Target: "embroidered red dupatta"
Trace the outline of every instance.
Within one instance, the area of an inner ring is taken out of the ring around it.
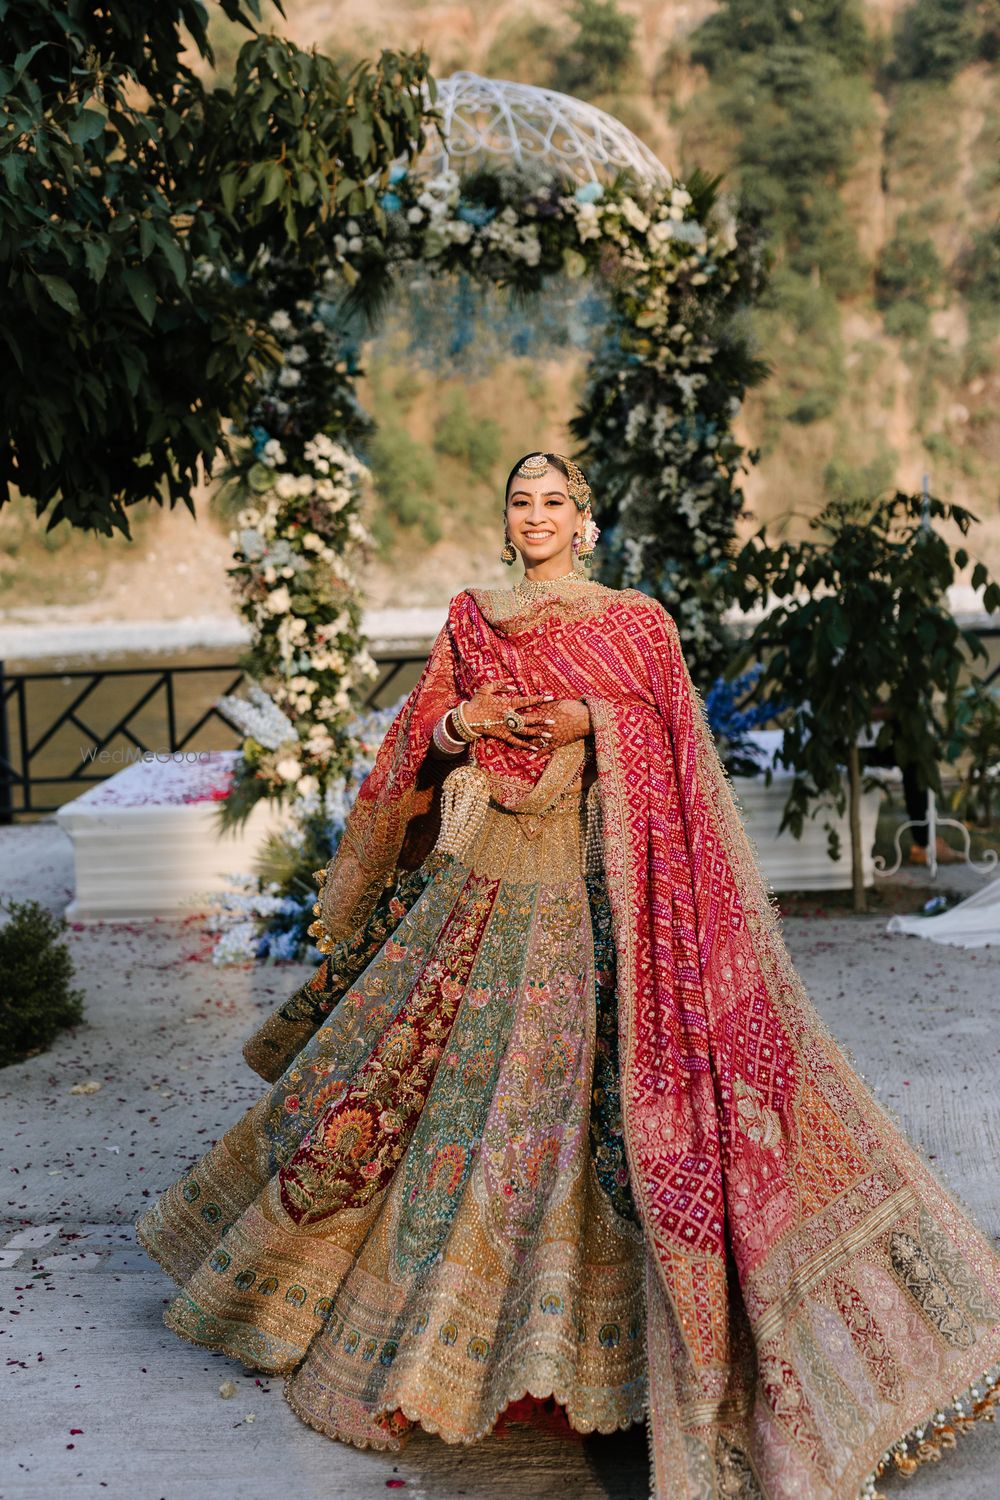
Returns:
[[[444,709],[490,680],[588,702],[596,747],[604,858],[618,957],[620,1051],[625,1134],[632,1186],[646,1234],[650,1437],[654,1495],[661,1500],[851,1500],[892,1457],[906,1470],[937,1451],[990,1404],[1000,1357],[1000,1261],[871,1096],[814,1010],[786,951],[778,920],[686,668],[675,625],[660,605],[640,593],[592,584],[517,610],[510,591],[468,590],[456,597],[421,678],[393,723],[359,796],[323,890],[323,917],[333,938],[352,932],[398,868],[420,862],[433,842],[438,797],[427,751],[434,722]],[[474,752],[508,786],[530,788],[544,760],[484,738]]]

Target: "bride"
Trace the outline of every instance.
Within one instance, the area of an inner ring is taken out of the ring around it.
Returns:
[[[245,1058],[271,1087],[137,1222],[138,1240],[180,1285],[163,1318],[178,1335],[285,1378],[285,1396],[305,1423],[356,1445],[395,1450],[415,1423],[453,1443],[483,1438],[512,1401],[555,1397],[575,1430],[606,1433],[646,1420],[656,1500],[856,1500],[893,1466],[909,1473],[991,1408],[1000,1380],[1000,1260],[867,1091],[814,1011],[791,961],[667,612],[645,594],[592,583],[574,564],[594,547],[589,486],[577,465],[555,453],[532,453],[513,467],[506,489],[504,561],[522,556],[525,577],[512,588],[469,588],[456,596],[421,677],[392,724],[321,884],[313,932],[324,958],[312,978],[246,1042]]]

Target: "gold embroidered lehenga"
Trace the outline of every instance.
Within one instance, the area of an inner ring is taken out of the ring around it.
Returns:
[[[468,590],[456,597],[423,675],[391,727],[321,888],[324,963],[246,1044],[245,1057],[272,1087],[139,1221],[138,1238],[181,1286],[164,1319],[178,1334],[285,1377],[289,1403],[314,1428],[363,1446],[396,1447],[414,1421],[454,1442],[484,1436],[513,1400],[554,1396],[577,1430],[606,1432],[648,1419],[654,1494],[661,1500],[855,1500],[891,1461],[912,1467],[989,1409],[999,1378],[998,1259],[865,1090],[814,1012],[790,963],[666,613],[643,595],[586,584],[532,591]],[[488,681],[589,702],[593,735],[541,758],[484,738],[443,783],[427,751],[438,714]]]

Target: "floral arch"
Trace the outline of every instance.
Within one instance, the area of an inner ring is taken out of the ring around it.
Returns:
[[[612,320],[592,362],[583,400],[570,425],[595,495],[595,516],[603,531],[599,577],[654,592],[676,616],[697,677],[715,675],[726,653],[719,618],[727,593],[728,553],[742,501],[733,481],[749,459],[730,431],[746,387],[763,373],[740,329],[739,314],[760,286],[760,258],[751,229],[717,198],[718,182],[695,172],[684,185],[620,122],[585,102],[548,90],[461,72],[438,83],[427,95],[426,145],[392,168],[368,211],[334,221],[320,269],[270,262],[254,278],[275,345],[275,364],[258,376],[246,455],[229,477],[238,498],[233,576],[254,639],[243,663],[259,684],[249,704],[227,703],[246,734],[238,775],[223,816],[236,822],[261,795],[285,797],[315,810],[340,795],[358,755],[356,703],[376,670],[362,640],[359,567],[372,541],[359,515],[370,423],[354,395],[357,366],[342,333],[345,309],[373,319],[406,268],[462,273],[523,293],[537,292],[553,274],[598,278],[608,294]]]

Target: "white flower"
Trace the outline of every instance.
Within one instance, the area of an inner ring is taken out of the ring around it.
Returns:
[[[286,585],[279,585],[271,591],[266,601],[267,610],[273,615],[286,614],[290,607],[290,594]]]
[[[279,439],[271,438],[263,445],[262,456],[271,467],[278,467],[286,462],[286,456]]]
[[[421,223],[425,216],[423,210],[414,205],[407,212],[407,221],[411,224],[416,225]]]
[[[278,309],[272,315],[269,321],[269,325],[274,332],[279,333],[287,332],[293,327],[292,322],[288,312],[284,309]]]
[[[296,343],[290,346],[285,352],[285,362],[295,365],[299,365],[305,363],[308,358],[308,351],[302,344]]]
[[[444,227],[447,233],[447,237],[457,244],[466,244],[472,239],[474,232],[474,225],[462,220],[450,220]]]
[[[622,200],[621,205],[622,215],[633,228],[642,233],[648,229],[650,221],[648,215],[644,213],[631,197],[626,195]]]
[[[251,683],[248,688],[248,700],[231,695],[224,695],[216,702],[219,711],[246,734],[250,735],[266,748],[273,749],[295,737],[295,730],[290,720],[283,714],[269,694],[257,683]]]
[[[651,225],[648,231],[648,239],[654,246],[662,244],[671,239],[674,233],[674,226],[672,221],[668,219],[661,219]]]
[[[275,481],[274,488],[276,494],[283,500],[294,498],[298,493],[297,476],[289,473],[284,473],[279,475]]]
[[[363,238],[359,235],[354,235],[349,238],[347,242],[347,251],[352,254],[360,253],[363,248]]]
[[[586,240],[599,237],[601,233],[601,229],[598,209],[596,204],[582,204],[577,206],[576,213],[576,224],[578,235],[581,240]]]
[[[275,764],[275,773],[283,780],[290,783],[295,783],[301,778],[302,770],[299,760],[293,756],[285,756]]]
[[[292,366],[284,365],[278,373],[277,379],[279,386],[286,388],[292,388],[298,386],[301,381],[301,374],[299,370]]]
[[[302,776],[299,780],[297,788],[298,795],[304,798],[316,796],[319,791],[319,779],[310,774]]]

